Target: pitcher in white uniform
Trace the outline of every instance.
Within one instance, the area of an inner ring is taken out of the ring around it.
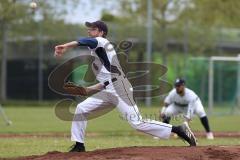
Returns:
[[[87,123],[87,119],[82,119],[81,115],[89,116],[93,113],[100,112],[107,107],[115,106],[121,114],[125,117],[128,115],[126,119],[131,126],[137,130],[157,137],[166,139],[170,137],[171,132],[176,133],[180,137],[185,140],[192,146],[196,146],[196,140],[188,125],[184,123],[183,125],[179,126],[172,126],[172,125],[153,120],[146,120],[142,119],[137,106],[133,98],[133,89],[130,83],[123,72],[119,64],[118,60],[117,55],[113,47],[110,43],[106,38],[108,32],[108,28],[106,24],[102,21],[96,21],[91,23],[87,21],[85,24],[88,28],[88,33],[89,37],[79,39],[79,40],[55,46],[55,56],[60,57],[70,48],[81,46],[87,46],[91,52],[95,59],[91,65],[96,78],[99,82],[97,86],[100,91],[78,104],[75,111],[75,115],[72,122],[71,135],[71,140],[76,142],[72,149],[69,151],[74,152],[81,152],[85,151],[84,140]]]
[[[180,78],[177,78],[175,82],[175,88],[169,92],[168,96],[165,98],[164,102],[164,106],[161,111],[160,115],[162,118],[164,123],[168,123],[169,124],[171,117],[176,116],[182,113],[184,117],[187,122],[188,122],[192,119],[194,115],[196,115],[200,118],[201,122],[205,129],[206,133],[206,138],[209,139],[214,139],[213,133],[211,131],[209,125],[208,118],[205,111],[200,99],[196,94],[196,93],[185,86],[185,80]]]

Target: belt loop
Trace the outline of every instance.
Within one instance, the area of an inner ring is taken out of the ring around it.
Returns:
[[[105,80],[104,85],[106,89],[106,85],[107,87],[109,85],[109,81],[106,81]]]
[[[106,90],[106,86],[107,86],[111,83],[109,81],[105,81],[104,83],[104,87]],[[112,78],[111,81],[112,83],[118,80],[117,79],[116,77]]]
[[[117,81],[117,78],[115,77],[110,80],[113,82]]]

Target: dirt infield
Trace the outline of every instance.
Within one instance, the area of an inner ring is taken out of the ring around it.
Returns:
[[[81,159],[88,160],[170,160],[227,160],[240,160],[240,146],[208,146],[204,147],[136,147],[118,148],[99,150],[82,153],[72,153],[50,152],[41,156],[32,156],[19,158],[14,160],[77,160]]]
[[[86,152],[84,153],[64,153],[55,151],[46,153],[47,154],[42,155],[23,157],[12,159],[0,159],[1,160],[77,160],[81,159],[88,160],[240,160],[240,146],[211,146],[189,147],[174,147],[169,146],[165,147],[161,146],[157,147],[151,147],[132,147],[120,148],[106,149]],[[33,137],[37,138],[52,137],[68,137],[71,135],[64,133],[43,133],[39,134],[0,134],[0,138],[29,138]],[[240,138],[240,132],[215,132],[214,135],[216,137],[236,138]],[[204,137],[206,133],[202,132],[194,132],[197,137]],[[96,133],[90,133],[86,136],[93,137],[101,135]]]
[[[56,137],[70,137],[70,134],[68,133],[37,133],[33,134],[0,134],[0,138],[33,138]],[[214,132],[214,137],[231,138],[240,138],[240,132]],[[87,133],[88,138],[89,137],[106,136],[104,133]],[[197,137],[205,137],[205,132],[196,132],[195,130],[194,135]],[[131,132],[133,133],[128,133],[128,135],[130,134],[137,135],[141,135],[145,136],[146,135],[140,132]]]

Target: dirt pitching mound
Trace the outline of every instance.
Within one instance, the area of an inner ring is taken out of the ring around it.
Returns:
[[[167,159],[176,160],[240,160],[240,146],[206,146],[204,147],[132,147],[120,148],[106,149],[87,152],[81,153],[64,153],[53,151],[55,152],[50,152],[44,155],[38,156],[33,156],[18,158],[14,160],[72,160],[77,160],[81,159],[86,160],[169,160]]]

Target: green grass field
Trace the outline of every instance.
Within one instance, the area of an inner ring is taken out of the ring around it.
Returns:
[[[113,111],[101,117],[89,121],[87,131],[88,135],[86,138],[86,146],[87,150],[93,150],[98,149],[131,146],[186,146],[181,140],[173,138],[169,140],[155,140],[150,136],[144,136],[131,128],[126,121],[121,119],[119,114],[115,109]],[[14,124],[10,126],[5,126],[3,121],[0,118],[0,134],[30,134],[63,133],[69,135],[70,133],[71,122],[66,122],[58,119],[55,114],[53,104],[41,106],[42,105],[35,106],[14,106],[10,105],[5,107],[5,111]],[[67,152],[72,143],[69,138],[65,136],[59,137],[32,137],[26,137],[0,138],[0,157],[14,157],[43,154],[50,151],[60,151]],[[239,115],[227,115],[223,116],[213,116],[209,117],[211,127],[213,131],[240,131],[240,120]],[[240,140],[236,138],[217,138],[213,141],[208,141],[203,138],[198,138],[199,145],[240,145]],[[159,108],[155,107],[144,107],[140,109],[143,117],[148,117],[157,118]],[[203,129],[198,118],[196,118],[192,121],[191,126],[194,131],[201,131]],[[173,124],[180,124],[182,120],[174,120]]]

